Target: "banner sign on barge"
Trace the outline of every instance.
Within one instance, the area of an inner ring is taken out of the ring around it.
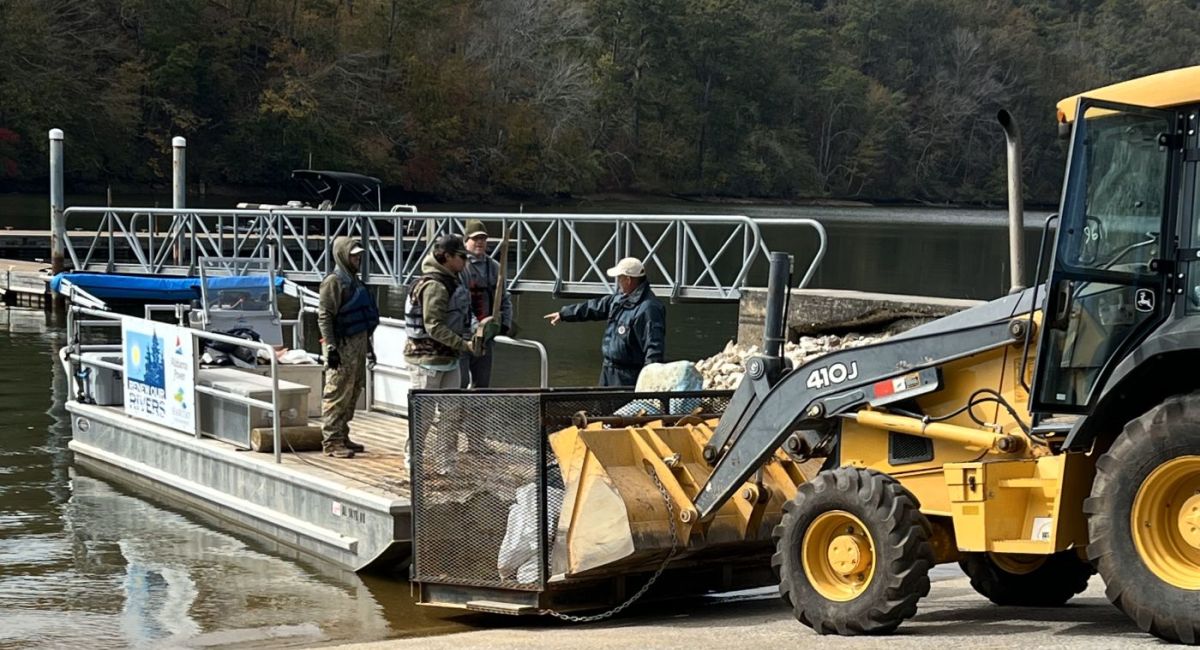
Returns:
[[[189,433],[195,433],[194,355],[191,336],[186,329],[168,324],[136,319],[124,319],[122,323],[122,342],[125,385],[124,407],[126,414]]]

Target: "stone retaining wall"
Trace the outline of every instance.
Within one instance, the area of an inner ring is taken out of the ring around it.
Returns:
[[[800,337],[853,332],[862,333],[895,333],[938,318],[981,304],[983,301],[822,289],[793,289],[790,296],[787,317],[788,340],[795,341]],[[754,288],[743,290],[739,306],[737,343],[745,345],[762,345],[767,290]]]

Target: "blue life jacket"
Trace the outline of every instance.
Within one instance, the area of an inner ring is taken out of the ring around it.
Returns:
[[[343,301],[341,308],[336,315],[334,327],[335,332],[339,339],[347,338],[363,332],[373,332],[379,323],[380,317],[378,309],[366,286],[362,283],[354,282],[353,291],[349,299]]]

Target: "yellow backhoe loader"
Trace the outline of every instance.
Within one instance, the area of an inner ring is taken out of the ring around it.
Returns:
[[[1057,106],[1070,151],[1059,214],[1048,219],[1042,245],[1049,252],[1048,277],[1032,288],[914,329],[874,345],[834,352],[793,369],[781,354],[788,259],[773,255],[764,355],[749,360],[737,391],[653,394],[595,391],[471,394],[414,392],[414,579],[425,603],[516,613],[583,611],[635,597],[656,579],[663,590],[727,588],[774,581],[798,620],[818,632],[846,635],[887,633],[912,616],[930,588],[928,570],[938,563],[958,562],[977,591],[998,605],[1059,606],[1081,591],[1095,572],[1104,580],[1110,600],[1144,630],[1164,639],[1192,644],[1200,641],[1200,207],[1200,66],[1154,75],[1071,97]]]

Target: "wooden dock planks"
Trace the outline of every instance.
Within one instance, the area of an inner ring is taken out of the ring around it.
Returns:
[[[408,438],[407,421],[399,417],[377,412],[357,411],[351,423],[351,438],[366,447],[366,451],[351,459],[340,459],[326,456],[321,452],[307,452],[291,453],[286,451],[282,456],[284,466],[335,481],[352,481],[361,489],[406,499],[410,497],[409,474],[405,449]],[[319,427],[322,421],[315,419],[310,423]]]

